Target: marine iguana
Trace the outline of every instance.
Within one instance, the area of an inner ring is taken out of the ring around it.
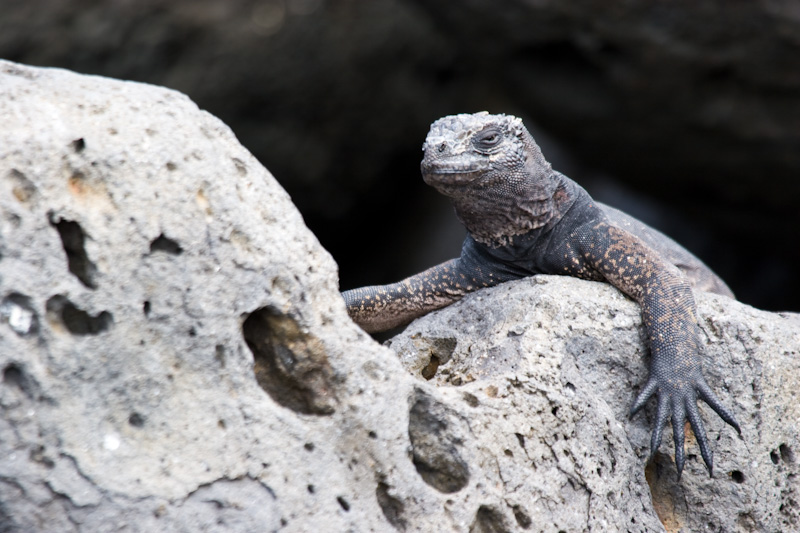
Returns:
[[[701,348],[693,288],[733,297],[731,290],[707,266],[671,239],[622,212],[593,200],[583,188],[551,167],[519,117],[482,113],[447,116],[433,123],[424,144],[421,170],[425,182],[452,199],[458,217],[468,231],[460,256],[394,284],[361,288],[342,292],[350,317],[368,332],[380,331],[404,324],[431,311],[452,304],[470,291],[541,273],[566,275],[610,283],[640,304],[651,356],[649,378],[630,409],[631,418],[656,394],[657,412],[651,436],[650,450],[651,458],[660,444],[664,427],[671,417],[678,477],[684,468],[684,421],[688,418],[709,473],[713,476],[713,457],[696,401],[701,398],[726,422],[742,434],[734,415],[717,397],[703,377],[699,355]]]

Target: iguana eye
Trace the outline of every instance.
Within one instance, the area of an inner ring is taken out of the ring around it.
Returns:
[[[499,144],[502,138],[501,132],[493,127],[478,134],[475,140],[476,149],[490,149]]]

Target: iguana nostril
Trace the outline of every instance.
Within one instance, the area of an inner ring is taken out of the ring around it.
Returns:
[[[445,151],[446,149],[446,143],[441,143],[438,148],[438,151],[441,153]]]

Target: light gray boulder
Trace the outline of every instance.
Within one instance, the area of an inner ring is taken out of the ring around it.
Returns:
[[[410,372],[437,385],[443,393],[471,398],[470,423],[503,483],[506,501],[524,507],[527,513],[567,531],[620,531],[657,530],[656,514],[667,531],[795,531],[800,529],[800,468],[797,462],[800,412],[800,322],[797,315],[782,315],[760,311],[722,296],[696,293],[705,345],[705,374],[711,386],[734,412],[743,429],[743,439],[708,408],[701,408],[714,452],[714,478],[708,476],[691,430],[687,427],[687,465],[681,480],[677,481],[671,430],[666,431],[659,453],[648,463],[650,428],[654,415],[654,404],[630,421],[627,414],[636,392],[647,380],[647,356],[639,306],[609,285],[556,276],[537,276],[474,293],[455,305],[419,320],[389,342]]]
[[[332,531],[389,528],[375,492],[391,503],[395,482],[410,491],[426,486],[407,457],[407,398],[415,386],[391,352],[378,346],[348,320],[338,291],[336,265],[307,229],[287,194],[220,121],[197,108],[187,97],[164,88],[0,62],[0,373],[0,531],[235,531],[314,530],[323,524]],[[432,508],[439,498],[419,497]]]
[[[645,468],[646,417],[624,418],[633,390],[646,375],[637,307],[606,285],[554,278],[536,278],[476,293],[457,305],[416,322],[385,349],[348,321],[338,290],[336,265],[307,229],[287,194],[223,124],[178,93],[162,88],[0,61],[0,480],[0,531],[523,531],[654,530],[701,524],[718,529],[790,529],[797,524],[797,442],[798,320],[760,312],[726,299],[699,298],[708,347],[708,380],[733,407],[746,433],[742,441],[713,417],[706,417],[716,453],[717,476],[709,481],[696,458],[689,461],[681,485],[676,485],[666,443],[656,461]]]

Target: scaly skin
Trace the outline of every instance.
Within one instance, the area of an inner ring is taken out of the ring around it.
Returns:
[[[700,397],[726,422],[741,432],[733,415],[714,394],[702,375],[697,314],[692,288],[734,297],[724,282],[694,256],[666,236],[619,211],[595,202],[579,185],[552,169],[519,118],[482,113],[444,117],[433,124],[423,147],[425,154],[421,165],[424,181],[453,200],[457,215],[469,232],[459,257],[393,284],[355,289],[343,293],[351,318],[368,332],[381,331],[404,324],[431,311],[451,304],[473,290],[540,273],[566,275],[609,283],[640,303],[651,356],[649,379],[631,407],[631,417],[653,396],[657,395],[657,413],[651,440],[651,455],[657,452],[666,423],[672,419],[676,463],[679,477],[684,467],[684,423],[689,420],[710,475],[713,471],[713,457],[696,402]]]

